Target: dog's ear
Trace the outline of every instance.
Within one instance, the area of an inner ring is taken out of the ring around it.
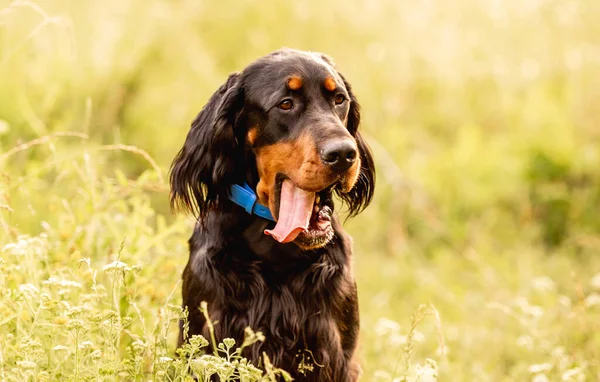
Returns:
[[[371,149],[358,130],[360,122],[360,106],[357,99],[352,90],[350,83],[346,80],[342,74],[338,72],[338,74],[343,81],[350,98],[350,107],[347,122],[347,129],[355,138],[358,147],[361,166],[358,178],[353,188],[346,193],[337,192],[339,196],[348,206],[349,212],[349,216],[355,216],[367,207],[372,200],[374,192],[375,182],[375,166]]]
[[[183,147],[177,155],[172,164],[170,174],[171,192],[170,196],[172,208],[178,208],[190,212],[200,218],[204,217],[207,211],[217,203],[219,199],[226,197],[230,186],[237,181],[243,171],[243,155],[238,147],[234,131],[235,122],[243,106],[244,99],[243,90],[240,83],[240,73],[232,73],[228,79],[211,97],[207,103],[192,123]]]

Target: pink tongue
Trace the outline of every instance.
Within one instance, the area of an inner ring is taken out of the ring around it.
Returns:
[[[265,234],[272,236],[274,239],[282,243],[288,243],[292,241],[303,231],[308,228],[315,198],[315,193],[305,191],[295,186],[289,179],[283,181],[281,189],[279,215],[276,225],[273,230],[264,230]]]

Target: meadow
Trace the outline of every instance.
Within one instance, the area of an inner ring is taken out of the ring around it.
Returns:
[[[235,350],[261,340],[260,333],[249,332],[247,343],[217,345],[198,337],[184,352],[205,357],[184,362],[175,352],[178,319],[186,314],[180,310],[180,274],[187,260],[187,241],[194,223],[191,217],[172,213],[168,205],[168,168],[197,112],[228,75],[258,57],[283,46],[328,53],[352,85],[362,106],[362,130],[373,148],[378,172],[375,200],[365,212],[345,224],[354,238],[355,264],[361,307],[360,357],[364,371],[362,381],[600,381],[600,22],[600,2],[592,0],[462,0],[451,2],[420,0],[261,2],[244,0],[200,1],[154,1],[0,0],[0,381],[109,380],[187,380],[189,370],[242,381],[273,380],[274,367],[245,364]]]

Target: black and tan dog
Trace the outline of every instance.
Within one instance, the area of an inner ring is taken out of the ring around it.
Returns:
[[[351,240],[334,214],[333,195],[337,195],[348,207],[350,215],[356,215],[369,204],[373,196],[375,171],[371,152],[358,131],[360,118],[359,105],[348,82],[335,68],[330,58],[322,54],[283,49],[256,60],[240,73],[235,73],[219,88],[193,122],[184,145],[175,159],[171,170],[172,204],[196,214],[198,222],[190,240],[190,258],[183,274],[183,303],[189,310],[189,333],[208,335],[205,319],[198,309],[200,301],[207,301],[212,319],[219,322],[215,329],[217,338],[234,337],[240,344],[246,327],[262,331],[266,340],[247,349],[244,355],[256,363],[265,351],[275,366],[289,371],[298,381],[357,381],[360,368],[353,358],[359,330],[357,291],[351,264]],[[298,372],[299,353],[307,352],[315,358],[313,372]]]

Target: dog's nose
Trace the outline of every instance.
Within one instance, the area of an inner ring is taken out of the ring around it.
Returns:
[[[333,171],[340,173],[350,168],[355,161],[357,156],[357,150],[355,144],[346,139],[344,140],[338,140],[326,144],[321,151],[321,157],[324,163],[331,167]]]

